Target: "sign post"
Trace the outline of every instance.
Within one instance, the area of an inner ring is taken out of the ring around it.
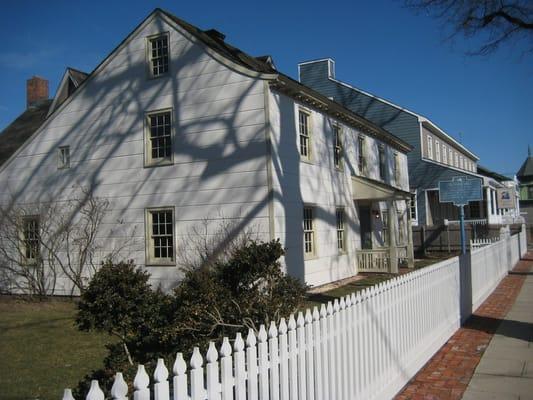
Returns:
[[[464,206],[468,204],[469,201],[480,201],[483,199],[482,194],[482,190],[481,179],[477,178],[468,178],[465,176],[460,176],[454,177],[451,180],[439,182],[439,200],[441,203],[446,202],[450,202],[459,207],[460,223],[461,247],[461,254],[466,254],[466,236],[464,222]]]

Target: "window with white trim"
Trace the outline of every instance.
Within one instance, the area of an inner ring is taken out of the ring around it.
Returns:
[[[413,193],[411,193],[410,198],[410,211],[409,209],[411,220],[417,221],[417,195],[416,191]]]
[[[314,220],[314,207],[304,206],[303,213],[303,220],[304,242],[304,256],[311,256],[315,255],[315,243]]]
[[[389,244],[389,215],[388,210],[384,210],[381,212],[382,222],[382,235],[383,245],[386,246]]]
[[[333,153],[334,159],[334,166],[338,169],[342,169],[343,148],[342,141],[342,132],[340,126],[336,125],[333,125],[333,142],[334,146],[333,150],[334,154]]]
[[[337,245],[338,251],[342,253],[346,252],[345,228],[345,212],[343,207],[337,207],[336,210],[336,217],[337,239]]]
[[[311,160],[311,148],[310,125],[310,114],[302,110],[299,110],[299,130],[300,154],[303,159],[307,160]]]
[[[66,169],[70,168],[70,147],[68,146],[62,146],[58,148],[58,169]]]
[[[386,157],[385,150],[384,146],[380,145],[378,147],[379,167],[379,176],[382,181],[386,181]]]
[[[440,151],[440,144],[438,140],[435,140],[435,157],[437,162],[441,162]]]
[[[147,265],[175,265],[174,210],[173,208],[155,208],[146,210],[146,220],[147,250]]]
[[[427,156],[429,159],[433,159],[433,140],[431,136],[429,134],[427,137]]]
[[[148,39],[150,68],[150,72],[152,77],[159,77],[168,73],[169,67],[169,38],[167,33]]]
[[[449,163],[448,162],[447,150],[448,150],[446,146],[443,143],[442,148],[442,162],[445,164]]]
[[[459,166],[459,156],[457,152],[455,152],[455,159],[454,166],[458,168]]]
[[[464,164],[464,157],[462,156],[461,155],[459,159],[460,163],[460,169],[465,169]]]
[[[36,264],[40,255],[40,237],[39,216],[28,216],[22,218],[22,223],[20,235],[20,247],[19,249],[23,264]]]
[[[170,110],[163,110],[165,111],[152,112],[148,113],[146,119],[146,137],[145,141],[146,145],[145,154],[145,161],[146,165],[157,165],[168,164],[172,162],[172,118]]]
[[[365,175],[366,173],[366,157],[365,144],[365,140],[364,136],[360,135],[358,137],[358,164],[359,174],[361,175]]]
[[[397,152],[393,153],[394,161],[393,165],[394,171],[394,179],[396,184],[398,185],[402,182],[400,182],[401,177],[400,170],[400,165],[399,156]]]

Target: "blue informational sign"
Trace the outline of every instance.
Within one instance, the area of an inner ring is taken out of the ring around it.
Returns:
[[[453,177],[452,180],[444,181],[439,181],[439,202],[452,202],[455,206],[467,205],[469,201],[479,201],[483,200],[482,185],[482,180],[479,178],[468,178],[465,176],[459,176],[457,177]]]

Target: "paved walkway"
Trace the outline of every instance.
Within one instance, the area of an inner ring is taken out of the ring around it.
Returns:
[[[505,399],[533,400],[533,359],[531,355],[533,351],[532,339],[533,301],[533,276],[529,276],[528,272],[533,270],[533,252],[529,252],[525,259],[518,263],[512,274],[508,275],[475,313],[450,339],[440,350],[397,396],[395,400],[460,400],[465,393],[464,400],[479,399]],[[513,361],[526,361],[530,362],[522,367],[519,377],[497,376],[508,372],[517,372],[518,367]],[[504,397],[503,391],[507,386],[520,391],[523,397]],[[525,360],[510,360],[511,354],[507,349],[514,346],[514,356]],[[498,379],[507,382],[506,387],[501,383],[491,383]],[[493,351],[491,340],[493,336],[497,348]],[[520,380],[521,384],[516,384],[511,380]],[[508,365],[508,371],[501,365]],[[481,370],[476,370],[478,363]],[[515,368],[511,371],[511,363]]]
[[[477,367],[462,400],[483,400],[487,399],[516,400],[533,400],[533,271],[530,263],[528,271],[514,271],[519,273],[527,274],[521,290],[514,304],[501,323]]]

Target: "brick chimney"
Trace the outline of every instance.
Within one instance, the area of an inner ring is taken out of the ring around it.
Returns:
[[[27,80],[27,108],[35,105],[39,102],[48,99],[49,93],[49,89],[48,80],[35,76]]]

